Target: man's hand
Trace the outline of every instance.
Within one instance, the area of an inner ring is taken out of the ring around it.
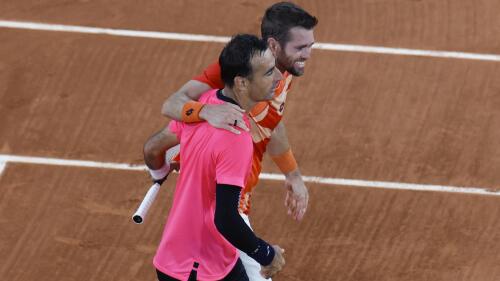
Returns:
[[[304,183],[301,176],[300,172],[297,168],[296,170],[289,173],[285,175],[285,186],[286,190],[285,205],[288,210],[288,215],[291,215],[293,219],[298,221],[302,220],[305,213],[308,205],[308,201],[309,197],[307,188]]]
[[[275,255],[273,261],[267,266],[262,266],[260,272],[263,277],[267,279],[270,278],[277,273],[282,270],[282,269],[285,264],[284,253],[284,249],[281,248],[277,245],[273,245],[274,251],[275,251]]]
[[[239,130],[233,127],[236,120],[236,126],[237,126],[246,131],[250,131],[243,120],[243,114],[245,111],[238,106],[230,103],[218,104],[220,105],[208,104],[204,105],[199,114],[200,118],[205,120],[213,127],[227,130],[236,134],[240,134]]]

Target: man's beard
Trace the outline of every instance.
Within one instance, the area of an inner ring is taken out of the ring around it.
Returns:
[[[304,71],[301,71],[294,68],[294,65],[296,61],[291,61],[285,56],[286,57],[279,58],[277,61],[278,64],[283,66],[282,68],[289,73],[294,76],[302,76],[304,73]],[[284,61],[286,63],[280,63],[280,61]]]
[[[298,77],[303,75],[304,73],[304,71],[300,71],[295,69],[292,64],[292,67],[288,68],[287,71],[287,73],[288,71],[291,75],[296,76]]]

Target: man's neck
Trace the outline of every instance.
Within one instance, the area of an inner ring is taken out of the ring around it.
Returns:
[[[240,93],[236,92],[231,89],[227,87],[225,87],[222,91],[223,95],[236,101],[241,108],[247,112],[250,112],[253,107],[255,106],[256,102],[250,99],[247,94]]]
[[[286,72],[286,68],[281,64],[280,65],[276,59],[276,66],[281,73],[282,74],[284,74]]]

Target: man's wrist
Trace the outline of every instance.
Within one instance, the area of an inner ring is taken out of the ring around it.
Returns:
[[[192,123],[204,121],[199,116],[201,111],[204,106],[204,104],[197,101],[187,101],[183,106],[182,113],[182,121],[186,123]]]
[[[166,177],[168,174],[170,170],[170,164],[166,162],[165,162],[163,166],[161,168],[157,169],[148,169],[150,174],[154,181],[157,181],[162,179]]]
[[[205,121],[207,120],[206,115],[206,108],[210,106],[208,105],[204,105],[200,110],[198,116],[200,120]]]
[[[302,178],[301,172],[300,171],[298,167],[294,170],[284,174],[286,178],[291,179],[298,178]]]
[[[247,255],[259,263],[260,265],[265,266],[271,264],[274,258],[275,254],[274,248],[262,239],[258,238],[258,247],[253,251],[249,253],[247,253]]]
[[[275,155],[271,157],[282,173],[286,175],[298,170],[298,165],[290,147],[287,151],[279,155]]]

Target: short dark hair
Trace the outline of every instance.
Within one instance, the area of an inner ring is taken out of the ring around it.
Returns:
[[[219,57],[219,62],[221,69],[221,77],[225,85],[232,88],[234,85],[234,79],[236,76],[247,77],[251,77],[252,73],[251,59],[256,54],[261,54],[267,50],[267,43],[256,36],[248,34],[239,34],[234,36],[222,51]]]
[[[309,30],[315,27],[318,23],[318,19],[310,14],[300,7],[290,2],[280,2],[275,4],[274,4],[266,10],[261,23],[261,33],[263,40],[267,41],[267,39],[271,37],[277,40],[281,45],[285,45],[289,39],[289,30],[294,27],[302,27]]]

